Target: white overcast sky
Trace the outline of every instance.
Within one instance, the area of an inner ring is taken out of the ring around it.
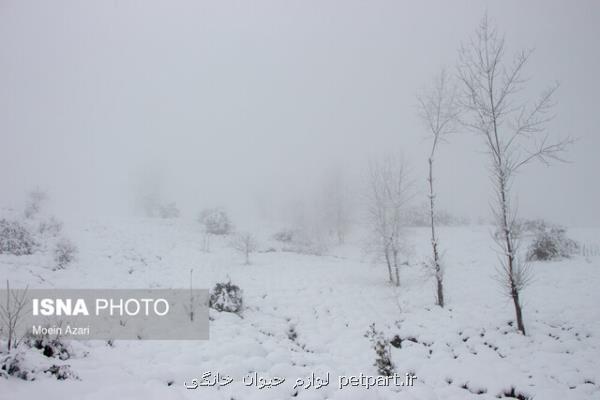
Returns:
[[[571,163],[552,167],[534,166],[521,175],[515,185],[521,215],[546,218],[572,225],[600,225],[599,153],[600,35],[600,2],[596,1],[166,1],[0,1],[0,205],[17,205],[26,191],[36,186],[48,190],[61,209],[76,213],[121,213],[128,209],[132,188],[147,176],[157,176],[168,199],[176,201],[189,213],[195,213],[201,204],[223,203],[234,207],[311,190],[311,185],[331,169],[344,168],[350,177],[359,177],[369,159],[389,151],[406,156],[418,185],[424,184],[427,146],[425,132],[415,113],[415,95],[444,64],[452,72],[459,43],[469,38],[485,11],[506,35],[509,54],[527,46],[537,49],[527,69],[533,96],[547,84],[560,81],[555,119],[548,127],[552,135],[579,137],[567,156]],[[474,216],[487,215],[491,192],[479,138],[462,132],[440,150],[438,161],[441,206],[459,214]]]

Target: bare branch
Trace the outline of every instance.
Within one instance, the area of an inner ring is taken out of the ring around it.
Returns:
[[[458,78],[463,87],[460,102],[469,118],[461,118],[461,123],[466,127],[483,136],[486,150],[490,157],[490,177],[494,185],[495,202],[492,211],[499,227],[495,239],[501,252],[499,269],[503,286],[508,292],[514,303],[518,329],[525,333],[520,298],[521,292],[530,280],[530,272],[527,265],[520,262],[518,258],[519,239],[514,227],[518,208],[511,203],[512,182],[522,167],[535,160],[545,163],[552,161],[564,161],[562,154],[573,140],[569,138],[552,142],[547,134],[543,134],[546,124],[552,119],[553,97],[559,85],[550,86],[530,107],[518,101],[517,96],[524,88],[526,81],[522,74],[533,51],[525,50],[517,54],[511,62],[505,63],[505,42],[490,25],[486,15],[467,46],[462,46],[459,52]]]

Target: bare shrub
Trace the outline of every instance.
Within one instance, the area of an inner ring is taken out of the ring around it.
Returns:
[[[5,377],[12,376],[23,380],[30,381],[35,380],[35,370],[30,368],[25,367],[24,357],[22,352],[13,352],[3,356],[0,360],[0,377]]]
[[[56,269],[63,269],[69,264],[74,261],[77,253],[77,248],[69,239],[63,238],[56,243],[54,251],[54,260],[56,263]]]
[[[0,377],[7,377],[11,376],[28,381],[32,381],[36,379],[36,375],[41,369],[29,366],[24,352],[13,352],[0,358]],[[69,365],[58,365],[54,364],[43,370],[44,373],[52,376],[59,380],[74,379],[79,380],[79,377],[74,373]]]
[[[16,349],[20,340],[18,330],[21,323],[22,315],[27,304],[26,300],[27,292],[27,287],[24,291],[15,290],[11,290],[9,281],[6,281],[6,299],[0,299],[0,321],[2,324],[2,330],[6,331],[7,339],[7,350],[9,353],[12,349]]]
[[[373,322],[365,335],[371,341],[376,354],[376,358],[374,364],[377,368],[378,373],[382,376],[390,376],[394,375],[395,367],[391,359],[391,350],[389,341],[384,337],[383,333],[377,330]]]
[[[548,225],[544,223],[537,225],[534,238],[527,251],[527,259],[530,261],[545,261],[569,258],[578,251],[579,245],[574,241],[566,236],[566,228],[558,225]]]
[[[25,226],[18,221],[12,220],[0,219],[0,254],[5,253],[19,256],[22,255],[28,255],[32,254],[37,244],[33,236]]]
[[[48,334],[33,334],[32,332],[28,332],[23,341],[23,344],[27,346],[41,351],[44,356],[51,358],[57,358],[61,360],[68,360],[71,356],[71,352],[65,343],[61,339],[59,335],[52,337]]]

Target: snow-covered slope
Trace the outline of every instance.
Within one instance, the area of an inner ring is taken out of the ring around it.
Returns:
[[[194,287],[211,288],[216,282],[230,280],[243,289],[245,308],[241,316],[211,311],[210,341],[115,341],[112,346],[103,341],[70,343],[74,356],[66,361],[81,380],[58,380],[40,373],[32,383],[13,378],[0,379],[0,399],[215,399],[488,399],[516,397],[542,399],[585,399],[600,398],[600,257],[576,257],[567,261],[533,264],[536,279],[525,291],[524,306],[527,337],[515,332],[512,305],[502,294],[494,276],[497,256],[493,249],[488,227],[441,228],[440,239],[446,266],[447,309],[434,307],[433,283],[419,264],[428,256],[427,230],[415,229],[411,234],[416,254],[401,275],[402,287],[392,287],[386,280],[387,271],[362,253],[359,234],[352,243],[329,250],[328,255],[319,256],[272,250],[271,230],[263,228],[260,253],[252,255],[252,265],[243,265],[243,259],[228,247],[225,239],[213,241],[211,253],[201,251],[202,232],[197,223],[180,220],[106,220],[68,229],[80,252],[77,261],[64,270],[52,271],[49,255],[0,256],[0,278],[10,280],[13,287],[98,288],[188,288],[190,268],[194,270]],[[373,345],[365,335],[372,323],[390,340],[397,336],[391,355],[398,374],[414,373],[417,377],[413,387],[338,388],[338,376],[377,375]],[[192,391],[183,385],[209,371],[229,375],[235,382],[223,387],[201,387]],[[279,386],[260,389],[243,385],[242,377],[255,372],[264,377],[283,377],[287,380]],[[312,375],[323,377],[329,372],[330,385],[320,388],[294,388],[297,379]],[[600,230],[570,230],[570,235],[586,243],[599,243]],[[45,362],[41,355],[32,362]]]

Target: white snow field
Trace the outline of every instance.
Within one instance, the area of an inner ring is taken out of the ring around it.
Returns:
[[[64,270],[52,271],[51,256],[43,252],[29,256],[0,256],[0,281],[10,280],[13,287],[49,288],[188,288],[190,268],[194,270],[194,287],[208,288],[229,278],[244,290],[244,309],[241,316],[211,310],[210,341],[115,341],[111,346],[105,341],[71,341],[72,358],[63,361],[46,357],[33,348],[26,351],[27,362],[42,371],[52,364],[69,364],[80,379],[59,380],[40,371],[33,382],[12,377],[0,379],[0,399],[77,399],[86,400],[127,399],[345,399],[469,399],[524,398],[541,400],[600,399],[600,257],[577,256],[560,262],[532,263],[536,278],[523,294],[527,337],[515,332],[512,303],[502,295],[494,276],[497,255],[494,250],[489,227],[440,228],[440,242],[444,251],[447,309],[434,306],[433,281],[420,265],[430,253],[427,229],[414,229],[410,234],[416,250],[410,264],[401,274],[402,286],[397,288],[388,284],[386,267],[376,264],[362,250],[360,235],[320,256],[278,251],[276,242],[269,239],[276,230],[262,229],[260,252],[252,255],[252,265],[244,265],[242,256],[233,252],[223,239],[213,241],[211,253],[201,251],[202,232],[199,223],[182,220],[109,220],[68,227],[69,235],[79,248],[78,260]],[[372,323],[391,340],[397,335],[391,356],[398,374],[413,373],[417,378],[412,387],[338,387],[338,376],[377,375],[373,345],[365,335]],[[209,371],[234,377],[230,385],[189,389],[183,385]],[[241,378],[254,372],[265,378],[282,377],[286,380],[279,386],[261,388],[244,386]],[[600,240],[600,229],[569,229],[570,237],[595,246]],[[293,389],[297,379],[312,375],[323,377],[329,372],[329,386]]]

